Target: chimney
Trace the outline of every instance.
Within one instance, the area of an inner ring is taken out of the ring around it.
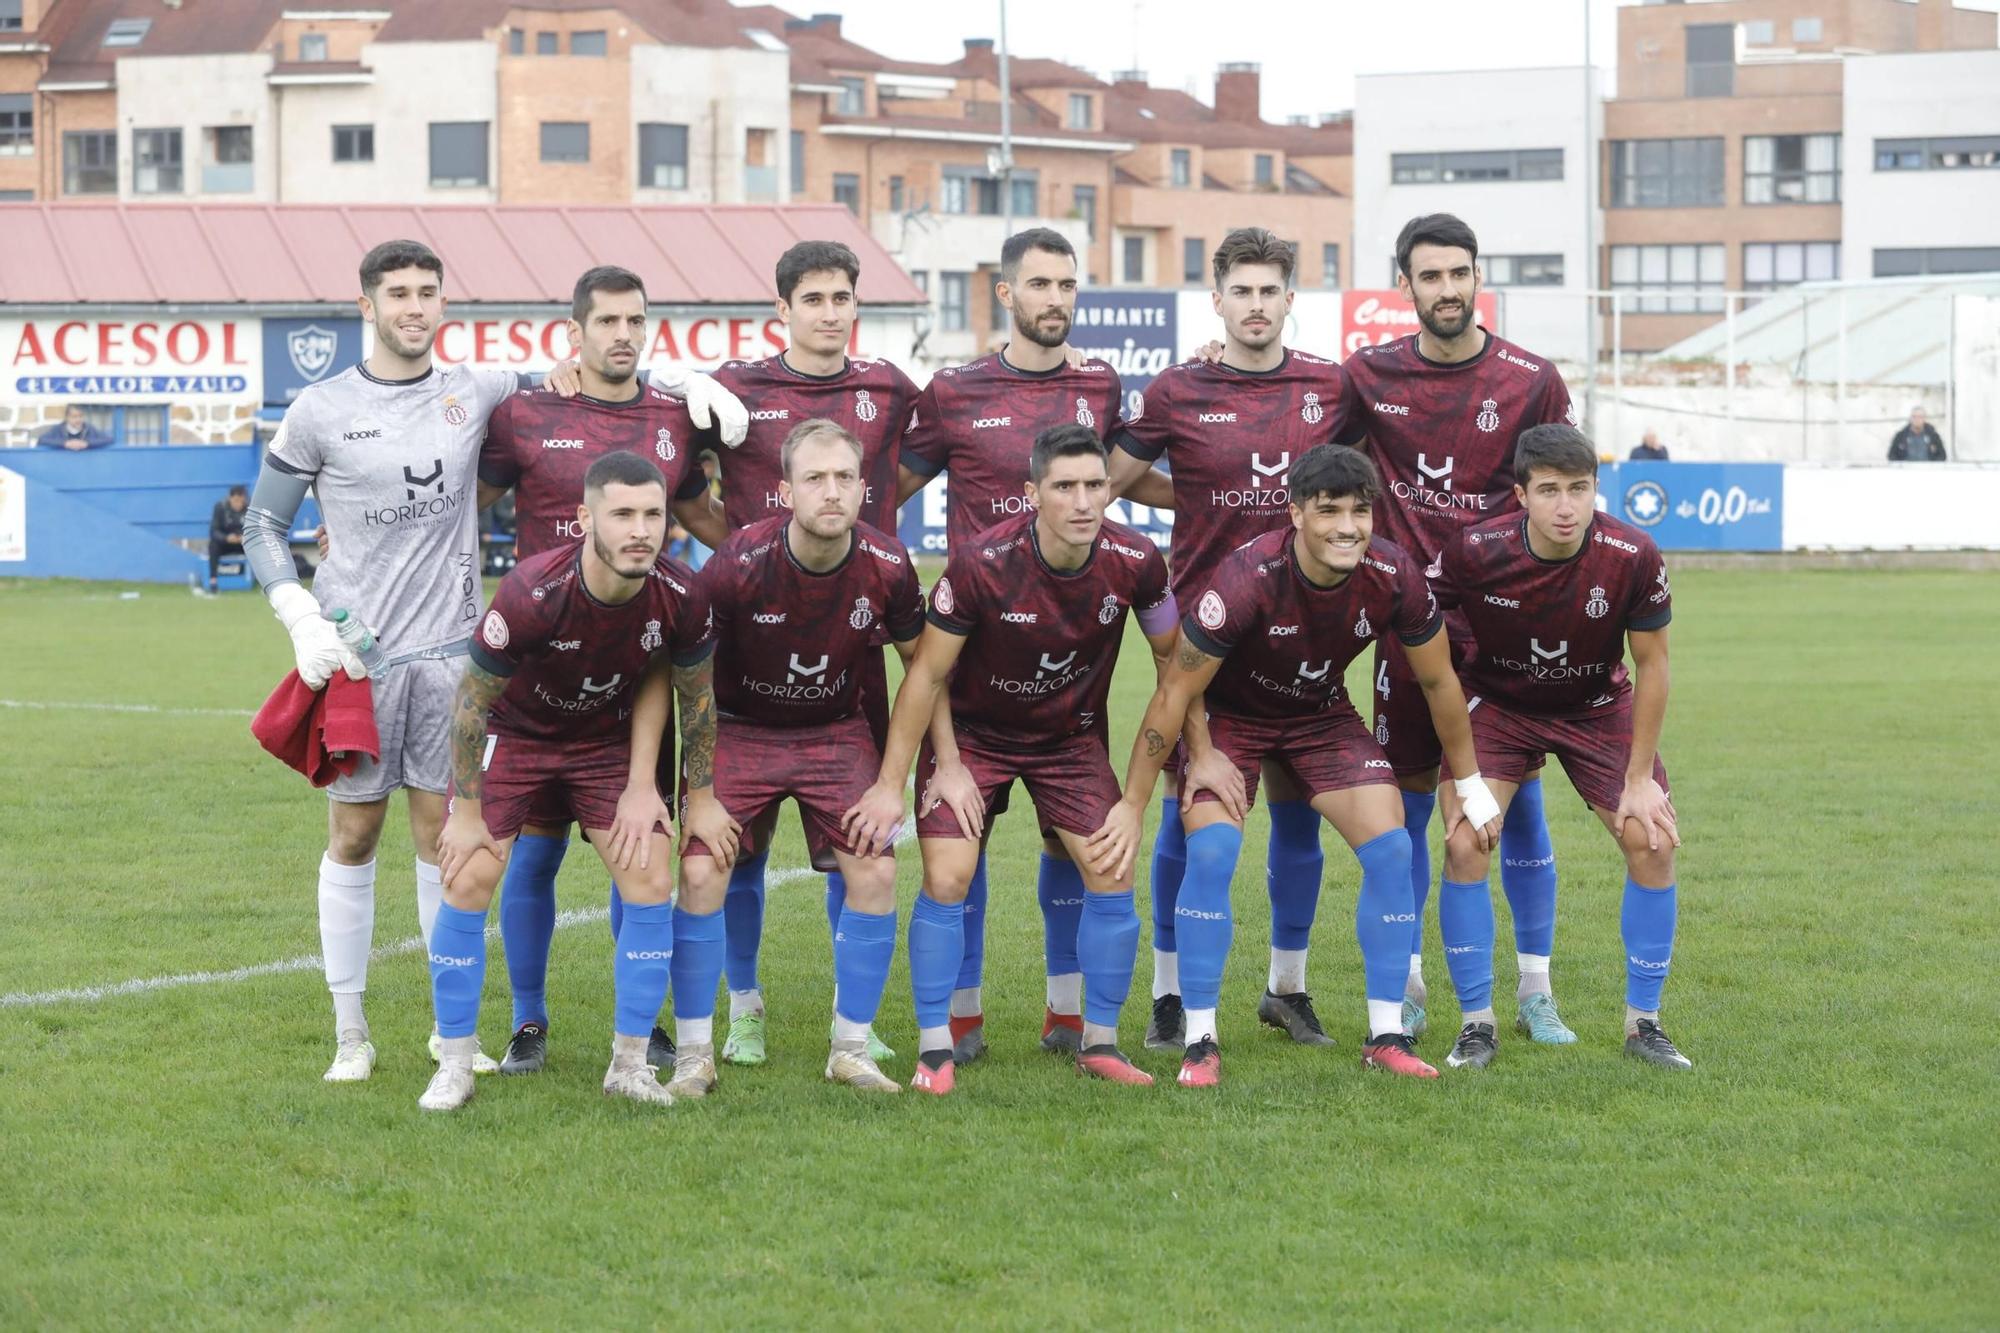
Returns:
[[[1147,71],[1138,69],[1130,69],[1113,72],[1112,79],[1114,85],[1127,85],[1145,89],[1148,83]]]
[[[1933,51],[1950,49],[1953,20],[1953,0],[1918,0],[1916,19],[1916,50]]]
[[[994,53],[994,39],[990,38],[963,38],[965,59],[969,60],[979,57],[991,57]]]
[[[842,15],[836,12],[815,12],[810,19],[810,26],[828,37],[840,38]]]
[[[1215,80],[1214,109],[1218,120],[1243,123],[1255,123],[1261,120],[1260,66],[1252,61],[1220,64]]]

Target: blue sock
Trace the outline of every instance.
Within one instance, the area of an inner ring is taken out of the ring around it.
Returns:
[[[624,907],[622,898],[615,880],[609,886],[608,906],[610,931],[615,945],[618,939],[622,925],[622,918]]]
[[[1271,828],[1267,854],[1267,889],[1271,913],[1271,948],[1301,951],[1309,946],[1324,870],[1324,858],[1320,842],[1321,818],[1306,801],[1268,801]]]
[[[638,1038],[650,1035],[666,999],[675,953],[675,913],[670,903],[633,904],[623,909],[621,926],[614,954],[614,1031],[619,1035]]]
[[[1510,804],[1503,821],[1500,844],[1502,886],[1513,920],[1517,952],[1545,957],[1553,953],[1557,883],[1554,854],[1544,812],[1542,783],[1537,775],[1521,785]]]
[[[1435,792],[1425,793],[1403,791],[1401,795],[1405,816],[1405,829],[1409,837],[1411,856],[1410,866],[1414,919],[1408,952],[1414,955],[1421,954],[1425,906],[1429,897],[1431,873],[1428,840],[1428,828],[1436,803]]]
[[[845,903],[833,939],[834,965],[838,1016],[856,1024],[874,1022],[893,958],[896,927],[896,913],[866,914]]]
[[[700,916],[675,907],[672,920],[673,941],[671,979],[674,1015],[677,1020],[712,1018],[724,959],[725,925],[721,909]]]
[[[846,902],[846,884],[843,875],[836,869],[825,874],[824,906],[829,926],[829,940],[838,934],[841,914]]]
[[[1086,896],[1081,872],[1072,861],[1051,856],[1045,850],[1040,857],[1036,891],[1044,923],[1044,946],[1046,975],[1059,976],[1077,972],[1079,968],[1078,930],[1085,911],[1084,900]]]
[[[1084,1018],[1089,1023],[1115,1027],[1130,988],[1135,963],[1139,924],[1132,890],[1117,893],[1086,893],[1077,934],[1077,948],[1084,979]]]
[[[975,989],[982,985],[988,894],[987,857],[983,848],[980,853],[962,905],[962,951],[954,985],[959,989]]]
[[[1190,1009],[1216,1009],[1233,931],[1230,903],[1230,884],[1242,844],[1242,831],[1227,823],[1215,823],[1186,837],[1187,870],[1175,908],[1183,1004]]]
[[[1677,885],[1654,890],[1640,885],[1626,876],[1621,913],[1621,935],[1628,957],[1627,1005],[1634,1009],[1657,1013],[1670,964],[1677,918]]]
[[[1175,908],[1187,865],[1185,833],[1181,820],[1179,799],[1167,796],[1161,802],[1161,821],[1156,837],[1152,856],[1151,899],[1153,922],[1153,947],[1160,952],[1176,952]]]
[[[1494,919],[1489,882],[1463,883],[1442,880],[1439,895],[1439,919],[1448,968],[1461,1012],[1482,1010],[1492,1006]]]
[[[1395,1002],[1404,999],[1410,964],[1406,918],[1412,916],[1408,832],[1395,828],[1354,849],[1363,872],[1355,912],[1356,933],[1363,961],[1366,996],[1369,1000]]]
[[[950,998],[965,946],[965,915],[962,904],[944,904],[922,894],[917,898],[908,927],[909,968],[917,1021],[921,1028],[947,1028],[950,1016]]]
[[[441,904],[431,933],[430,954],[434,1009],[440,1035],[449,1039],[474,1036],[487,961],[485,938],[486,912],[463,912],[447,903]]]
[[[740,857],[731,868],[723,906],[726,943],[726,976],[731,990],[758,990],[758,963],[765,904],[765,873],[768,851],[750,857]]]
[[[566,836],[523,834],[517,838],[506,864],[500,899],[500,929],[512,996],[514,1027],[531,1022],[547,1027],[546,981],[555,921],[555,879],[569,843]]]

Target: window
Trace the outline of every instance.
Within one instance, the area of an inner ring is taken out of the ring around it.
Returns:
[[[1686,27],[1686,74],[1685,95],[1690,98],[1732,95],[1735,54],[1735,24],[1691,24]]]
[[[2000,246],[1919,249],[1878,249],[1873,252],[1873,274],[1877,277],[1944,274],[1979,273],[2000,271]]]
[[[840,87],[836,109],[838,115],[861,116],[866,114],[866,80],[858,77],[840,77],[837,81]]]
[[[482,187],[488,185],[488,122],[433,122],[429,126],[430,185],[436,188]]]
[[[319,33],[302,34],[299,40],[299,61],[304,62],[325,62],[328,58],[328,44],[326,35]]]
[[[1012,206],[1011,211],[1018,218],[1032,217],[1038,213],[1038,178],[1034,175],[1017,173],[1011,178]]]
[[[133,192],[137,194],[179,194],[183,188],[182,153],[182,132],[178,129],[142,129],[133,131]]]
[[[17,31],[23,29],[23,0],[0,0],[0,31]]]
[[[789,168],[790,190],[794,196],[802,196],[806,190],[806,171],[805,132],[801,130],[791,130],[789,134],[790,159]]]
[[[745,128],[743,180],[744,198],[751,202],[775,201],[779,192],[778,170],[775,129],[760,127]]]
[[[216,126],[204,130],[205,153],[202,172],[202,193],[246,193],[254,189],[254,143],[252,126]]]
[[[1745,45],[1768,46],[1775,42],[1774,25],[1771,20],[1749,20],[1742,24]]]
[[[604,57],[608,55],[607,31],[603,30],[587,30],[570,33],[569,52],[572,56],[595,57]]]
[[[63,194],[68,195],[114,194],[117,190],[117,137],[115,131],[93,131],[65,132],[63,136],[64,163]]]
[[[537,32],[536,37],[536,55],[541,56],[555,55],[559,54],[559,34],[552,32]]]
[[[30,156],[34,153],[33,94],[0,94],[0,156]]]
[[[1875,170],[1903,170],[1986,168],[2000,166],[2000,135],[1923,139],[1879,139],[1875,141]]]
[[[1724,149],[1721,137],[1708,138],[1664,139],[1612,141],[1610,207],[1660,207],[1722,205],[1724,194]]]
[[[337,163],[353,163],[372,162],[374,158],[373,125],[368,125],[333,126],[333,161]]]
[[[1340,245],[1336,243],[1324,243],[1322,249],[1322,287],[1330,289],[1340,288]]]
[[[1392,184],[1532,180],[1559,180],[1563,178],[1563,149],[1554,148],[1440,153],[1392,153]]]
[[[639,128],[639,145],[640,153],[639,186],[643,188],[680,190],[688,188],[688,126],[672,124],[641,124]],[[802,188],[801,168],[795,166],[795,186]]]
[[[930,272],[926,270],[914,270],[909,274],[921,292],[928,296],[930,291]]]
[[[1097,190],[1096,186],[1076,185],[1073,189],[1073,214],[1085,222],[1087,234],[1094,242],[1097,230]]]
[[[942,176],[940,196],[940,211],[947,214],[963,214],[968,213],[969,175],[948,171]]]
[[[1623,307],[1641,313],[1721,313],[1724,301],[1721,291],[1726,281],[1724,246],[1720,244],[1676,244],[1668,245],[1614,245],[1611,249],[1612,289],[1644,289],[1648,292]]]
[[[1823,21],[1817,17],[1801,17],[1792,19],[1791,36],[1794,44],[1820,43],[1823,39]]]
[[[1840,199],[1840,134],[1744,137],[1744,202],[1750,204],[1787,203],[1837,203]]]
[[[1273,154],[1259,154],[1254,155],[1253,164],[1254,183],[1260,187],[1269,187],[1273,185],[1275,175]]]
[[[1171,149],[1171,185],[1176,188],[1187,188],[1192,182],[1191,149]]]
[[[518,56],[525,53],[525,31],[519,28],[509,29],[508,40],[509,54]]]
[[[105,431],[123,445],[160,446],[170,442],[169,404],[92,404],[86,406],[86,417],[89,424]]]
[[[33,190],[0,190],[0,202],[32,202],[36,197]]]
[[[1564,263],[1563,256],[1559,254],[1517,255],[1501,255],[1481,254],[1480,265],[1486,284],[1490,286],[1559,286],[1563,285]]]
[[[1144,239],[1139,236],[1128,236],[1122,239],[1122,281],[1129,283],[1139,283],[1144,281]]]
[[[1088,94],[1070,93],[1067,100],[1068,106],[1067,128],[1078,130],[1089,130],[1092,126],[1092,99]]]
[[[969,302],[970,274],[963,272],[940,272],[939,318],[941,330],[948,332],[961,332],[969,329]]]
[[[888,182],[889,207],[892,212],[900,213],[906,210],[906,179],[900,175],[891,175]]]
[[[1206,255],[1204,241],[1199,238],[1189,237],[1183,239],[1183,258],[1184,282],[1189,285],[1202,285],[1205,279],[1205,261]]]
[[[1839,278],[1839,242],[1780,242],[1776,243],[1748,243],[1743,246],[1743,289],[1755,291],[1771,290],[1805,281],[1830,281]]]
[[[149,32],[152,19],[116,19],[108,26],[101,44],[104,48],[130,48],[139,46]]]
[[[590,158],[590,128],[587,122],[541,122],[540,127],[540,160],[546,163],[587,163]]]
[[[851,173],[835,173],[833,177],[833,201],[846,206],[850,212],[858,216],[861,208],[861,188],[859,175]]]

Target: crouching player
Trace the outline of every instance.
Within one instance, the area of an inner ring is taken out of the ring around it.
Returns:
[[[1131,981],[1138,935],[1130,859],[1114,874],[1098,874],[1084,865],[1084,848],[1119,798],[1109,760],[1104,709],[1128,611],[1133,608],[1158,660],[1172,645],[1176,617],[1164,559],[1148,539],[1103,517],[1110,498],[1105,447],[1089,427],[1066,423],[1042,431],[1033,443],[1026,489],[1030,510],[959,542],[931,595],[928,621],[895,703],[879,778],[846,816],[850,837],[872,848],[887,845],[903,815],[903,787],[913,755],[918,759],[922,890],[909,926],[910,972],[918,1021],[920,1058],[911,1086],[939,1095],[951,1092],[955,1079],[949,1006],[964,952],[964,899],[981,851],[987,819],[1017,777],[1026,784],[1045,837],[1054,836],[1080,871],[1085,893],[1076,946],[1084,997],[1079,1070],[1117,1083],[1151,1084],[1151,1077],[1132,1066],[1117,1046],[1117,1024]],[[916,753],[946,680],[956,756],[934,741]]]
[[[714,622],[717,725],[715,796],[734,825],[747,830],[736,846],[718,846],[692,836],[684,841],[672,982],[678,1054],[669,1090],[677,1096],[703,1097],[717,1082],[712,1022],[725,951],[725,901],[736,853],[761,860],[756,832],[786,797],[797,802],[814,866],[842,874],[846,892],[834,927],[835,1014],[826,1078],[866,1091],[899,1093],[868,1051],[868,1040],[893,958],[896,927],[895,862],[886,847],[864,851],[842,834],[842,819],[882,764],[862,703],[864,684],[880,673],[882,631],[907,655],[922,628],[923,606],[915,573],[900,541],[858,520],[866,489],[861,442],[835,421],[813,418],[794,427],[781,446],[780,513],[733,532],[698,576]],[[666,726],[664,690],[644,694],[634,720],[634,759]]]
[[[1467,839],[1485,849],[1498,834],[1499,811],[1476,771],[1470,729],[1439,612],[1418,567],[1392,543],[1372,538],[1372,509],[1380,484],[1368,457],[1340,445],[1319,445],[1292,466],[1290,477],[1290,526],[1267,533],[1226,556],[1182,625],[1179,642],[1136,736],[1123,799],[1091,850],[1098,873],[1122,873],[1130,866],[1143,812],[1193,699],[1206,694],[1207,735],[1191,728],[1181,774],[1188,863],[1175,910],[1187,1043],[1178,1082],[1188,1087],[1214,1086],[1221,1076],[1215,1012],[1232,929],[1229,889],[1262,763],[1275,762],[1308,795],[1309,805],[1353,847],[1363,872],[1354,920],[1363,958],[1369,1027],[1361,1063],[1402,1075],[1434,1079],[1438,1072],[1418,1057],[1401,1023],[1414,905],[1410,843],[1390,762],[1341,690],[1346,666],[1380,635],[1393,632],[1404,645],[1447,752],[1458,762]]]
[[[683,736],[691,782],[707,789],[715,742],[708,615],[688,569],[662,556],[669,500],[660,469],[635,454],[619,450],[599,458],[587,471],[579,519],[584,539],[524,560],[502,580],[473,640],[452,723],[454,794],[439,846],[445,894],[430,945],[434,1005],[444,1046],[438,1071],[418,1104],[425,1110],[455,1110],[473,1097],[474,1031],[486,964],[485,917],[509,851],[530,810],[554,804],[570,810],[619,883],[627,904],[614,953],[615,1035],[604,1092],[664,1106],[673,1100],[646,1062],[648,1039],[666,992],[672,953],[670,822],[649,823],[637,833],[647,850],[636,867],[618,866],[613,834],[630,769],[627,714],[635,687],[656,655],[668,654],[682,699]],[[727,838],[707,793],[707,808],[690,802],[690,837]]]
[[[1676,818],[1658,748],[1668,697],[1669,579],[1660,553],[1645,534],[1595,509],[1597,451],[1574,427],[1546,423],[1521,434],[1514,459],[1515,495],[1524,510],[1474,526],[1446,543],[1429,574],[1440,604],[1464,611],[1478,646],[1466,675],[1477,758],[1502,809],[1545,755],[1555,753],[1576,790],[1617,840],[1626,860],[1621,927],[1628,969],[1625,1053],[1666,1068],[1692,1067],[1659,1026],[1660,1000],[1671,957],[1676,918]],[[1454,798],[1447,792],[1447,872],[1438,901],[1441,932],[1463,1024],[1448,1063],[1484,1067],[1496,1051],[1492,1002],[1494,925],[1487,850],[1450,821]],[[1637,678],[1636,689],[1622,661],[1628,640]]]

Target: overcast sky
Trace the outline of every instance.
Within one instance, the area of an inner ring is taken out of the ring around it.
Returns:
[[[1589,5],[1593,59],[1603,69],[1615,66],[1615,0],[1407,0],[1386,4],[1350,3],[1344,0],[1110,0],[1008,0],[1009,45],[1016,55],[1060,59],[1104,76],[1115,70],[1142,68],[1156,86],[1186,88],[1207,102],[1218,62],[1251,61],[1262,65],[1263,115],[1273,120],[1353,107],[1355,77],[1360,74],[1575,65],[1583,61],[1585,4]],[[931,62],[956,59],[967,36],[998,38],[1000,0],[794,0],[794,12],[837,11],[843,15],[843,35],[890,56]],[[2000,0],[1961,1],[1961,8],[2000,9]]]

